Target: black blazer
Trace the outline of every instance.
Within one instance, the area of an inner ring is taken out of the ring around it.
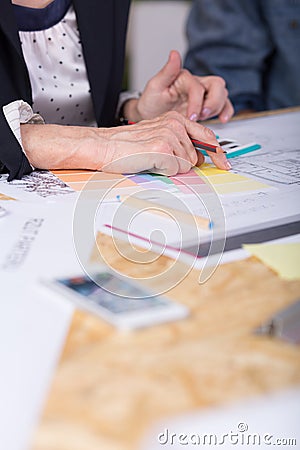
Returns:
[[[115,122],[115,111],[122,83],[124,63],[126,34],[130,0],[72,0],[76,12],[88,77],[90,84],[93,103],[96,119],[98,126],[113,126]],[[2,107],[12,101],[22,99],[32,105],[32,95],[29,77],[25,62],[23,57],[11,0],[0,0],[0,120],[0,163],[9,173],[9,179],[20,178],[24,175],[31,172],[31,167],[19,144],[6,121]]]

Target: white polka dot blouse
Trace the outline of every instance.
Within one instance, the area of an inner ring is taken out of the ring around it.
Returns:
[[[80,38],[74,9],[71,5],[64,17],[56,24],[48,29],[37,31],[19,31],[22,48],[31,81],[33,100],[33,111],[42,116],[46,123],[69,125],[75,125],[96,126],[89,83],[87,76]]]

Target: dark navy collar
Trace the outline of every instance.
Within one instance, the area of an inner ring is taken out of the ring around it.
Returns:
[[[47,29],[53,26],[62,20],[69,8],[73,0],[53,0],[50,4],[45,7],[40,9],[27,7],[17,5],[13,5],[18,28],[19,31],[39,31]]]

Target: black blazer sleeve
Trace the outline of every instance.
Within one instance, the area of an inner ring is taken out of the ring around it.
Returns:
[[[15,100],[22,99],[30,104],[32,103],[30,84],[27,70],[22,53],[11,4],[9,0],[0,0],[1,5],[0,24],[0,164],[2,171],[9,171],[9,180],[16,178],[20,178],[25,174],[30,173],[32,169],[21,147],[10,128],[3,113],[3,106]]]
[[[91,91],[96,118],[98,126],[113,126],[115,122],[115,113],[119,95],[121,90],[124,65],[126,36],[130,0],[76,0],[72,0],[75,9]],[[23,57],[11,0],[0,0],[0,136],[0,166],[9,172],[9,180],[20,178],[25,174],[30,173],[32,169],[22,149],[10,128],[3,113],[3,106],[13,101],[22,99],[32,105],[32,95],[29,77],[25,62]]]

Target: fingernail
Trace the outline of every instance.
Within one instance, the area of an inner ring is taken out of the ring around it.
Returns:
[[[225,164],[226,167],[229,171],[232,167],[229,161],[226,161]]]
[[[222,119],[223,119],[224,122],[227,122],[229,120],[229,116],[228,115],[224,115]]]
[[[197,121],[197,119],[198,117],[196,113],[192,113],[189,118],[189,120],[193,121]]]
[[[208,117],[211,113],[211,110],[208,108],[204,108],[201,112],[201,117],[204,118]]]

